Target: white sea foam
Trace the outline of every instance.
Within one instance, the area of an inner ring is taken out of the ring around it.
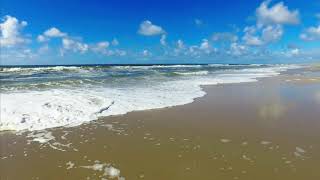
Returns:
[[[27,138],[31,138],[32,140],[30,141],[41,143],[39,144],[44,144],[49,142],[56,139],[55,138],[52,134],[53,133],[49,132],[44,131],[42,132],[35,133],[33,132],[27,135]]]
[[[110,167],[106,167],[105,169],[104,176],[109,176],[111,178],[119,177],[120,175],[120,170],[115,168],[111,166]]]
[[[76,164],[70,161],[69,160],[66,164],[67,168],[66,169],[68,170],[74,168],[75,165]]]
[[[119,115],[134,111],[161,108],[181,105],[193,102],[194,99],[205,95],[205,92],[201,89],[200,85],[212,85],[224,83],[232,83],[251,82],[256,81],[256,78],[278,75],[279,71],[290,68],[290,66],[284,66],[280,68],[276,67],[246,71],[241,71],[227,74],[196,76],[188,76],[185,78],[158,82],[158,85],[148,85],[144,84],[140,86],[121,88],[101,87],[86,89],[87,88],[69,89],[55,89],[39,91],[6,92],[1,94],[0,130],[12,130],[16,131],[25,130],[39,130],[62,126],[75,126],[98,118],[102,116]]]
[[[79,166],[82,168],[91,169],[95,171],[103,171],[102,177],[107,177],[112,179],[116,178],[125,180],[123,179],[126,179],[124,177],[120,177],[120,170],[114,167],[109,164],[105,163],[100,163],[99,161],[95,161],[95,164],[87,166]],[[104,179],[106,178],[101,178]]]
[[[221,139],[219,140],[223,143],[228,143],[232,141],[228,139],[227,139]]]
[[[22,67],[10,68],[4,68],[0,70],[1,73],[10,72],[22,73],[23,72],[32,72],[49,71],[54,71],[73,70],[77,70],[81,69],[81,67],[71,66],[54,66],[52,67],[26,67],[20,68]]]
[[[196,71],[194,72],[174,72],[175,74],[182,75],[206,75],[210,72],[206,71]]]

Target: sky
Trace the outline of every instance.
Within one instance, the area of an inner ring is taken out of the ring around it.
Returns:
[[[145,64],[172,63],[295,63],[320,62],[320,0],[287,0],[283,1],[273,0],[196,0],[164,0],[160,1],[150,0],[133,1],[129,0],[57,0],[53,1],[47,0],[1,0],[0,30],[1,60],[1,65],[64,64],[134,64],[141,63]]]

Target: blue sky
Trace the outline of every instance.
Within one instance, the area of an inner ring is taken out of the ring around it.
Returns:
[[[11,0],[1,0],[1,64],[80,64],[115,63],[282,63],[313,62],[320,61],[320,0],[313,1],[289,0],[285,1],[269,0],[261,0],[239,1],[231,0],[193,1],[189,0],[151,1],[108,0],[104,1],[93,0],[89,1],[79,0],[57,0],[53,1],[45,0],[31,0],[27,1]]]

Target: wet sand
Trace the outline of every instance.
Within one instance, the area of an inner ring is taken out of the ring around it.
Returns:
[[[212,179],[227,180],[238,179],[281,180],[288,179],[293,180],[320,179],[320,72],[318,68],[301,70],[293,70],[277,77],[261,79],[259,82],[210,86],[203,87],[207,95],[197,99],[193,103],[181,106],[146,111],[132,112],[122,116],[108,117],[76,127],[51,129],[40,132],[25,132],[18,135],[8,132],[0,133],[0,180],[43,179],[119,179],[150,179],[154,180],[185,179]]]

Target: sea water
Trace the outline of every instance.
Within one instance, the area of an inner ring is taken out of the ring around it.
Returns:
[[[286,70],[300,67],[297,65],[263,65],[259,64],[243,65],[217,64],[203,64],[201,65],[152,65],[136,66],[130,65],[126,66],[122,65],[117,66],[103,65],[63,66],[34,66],[12,67],[0,67],[0,89],[1,93],[0,100],[1,109],[0,114],[0,131],[9,130],[19,131],[24,130],[39,130],[56,127],[65,126],[74,126],[106,116],[124,114],[132,111],[154,109],[175,106],[190,103],[196,98],[204,96],[205,92],[201,89],[201,85],[212,85],[228,83],[236,83],[257,81],[257,78],[275,76]]]

